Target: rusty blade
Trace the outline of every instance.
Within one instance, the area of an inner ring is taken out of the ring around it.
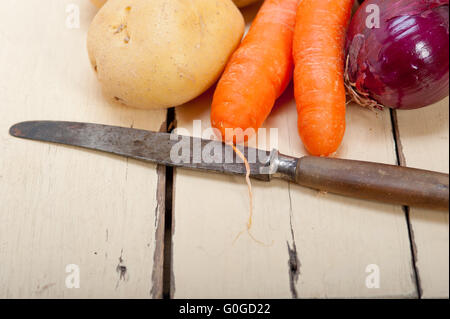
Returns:
[[[245,166],[241,160],[235,156],[232,147],[221,142],[159,132],[155,132],[130,128],[87,123],[55,121],[30,121],[16,124],[10,128],[10,134],[15,137],[76,146],[106,152],[131,158],[170,166],[183,167],[191,169],[211,171],[219,173],[246,175]],[[261,169],[268,166],[257,159],[256,163],[250,163],[251,176],[261,180],[270,181],[270,174],[262,173]],[[205,161],[201,153],[208,150],[214,155],[211,163],[211,156]],[[240,148],[247,157],[249,152],[262,152],[256,149],[246,148]],[[226,154],[231,154],[233,161],[225,161]],[[268,157],[269,153],[264,151],[264,156]],[[175,161],[170,158],[173,151],[172,157]],[[184,157],[179,156],[184,153]]]

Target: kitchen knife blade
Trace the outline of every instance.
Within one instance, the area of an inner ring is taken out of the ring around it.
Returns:
[[[401,205],[416,206],[448,210],[449,200],[449,174],[384,164],[351,160],[306,156],[299,159],[281,154],[276,150],[269,152],[247,147],[238,146],[239,150],[244,154],[249,161],[251,177],[265,181],[270,181],[272,177],[281,178],[308,187],[337,194]],[[221,142],[180,135],[98,124],[55,121],[30,121],[16,124],[10,128],[10,134],[16,137],[77,146],[156,163],[171,166],[229,174],[246,175],[246,170],[244,163],[235,153],[232,147]]]
[[[145,161],[171,166],[210,171],[229,174],[246,175],[244,162],[236,158],[232,147],[221,142],[167,133],[155,132],[131,128],[88,123],[53,121],[30,121],[16,124],[10,128],[10,134],[15,137],[76,146],[105,152]],[[257,161],[250,164],[252,177],[269,182],[271,175],[263,171],[267,164]],[[222,157],[212,158],[212,162],[205,162],[203,159],[206,155],[199,153],[206,148],[211,149],[218,149],[223,151]],[[259,153],[269,158],[270,152],[262,151],[251,148],[238,147],[247,157],[249,153]],[[228,162],[224,160],[225,154],[232,157]],[[180,154],[183,147],[186,155]]]

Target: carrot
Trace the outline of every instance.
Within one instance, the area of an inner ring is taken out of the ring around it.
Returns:
[[[246,182],[248,187],[249,199],[249,216],[246,229],[238,233],[233,241],[233,245],[246,230],[252,240],[259,244],[263,246],[269,246],[272,244],[267,244],[255,238],[253,234],[252,235],[251,230],[253,223],[253,196],[252,187],[250,179],[250,166],[244,154],[231,143],[229,144],[233,149],[237,156],[241,158],[244,162],[246,170]]]
[[[253,196],[252,187],[250,179],[250,174],[251,172],[249,163],[244,154],[240,151],[232,144],[230,144],[237,155],[239,157],[243,160],[245,165],[246,171],[246,177],[245,175],[247,186],[248,186],[249,200],[249,217],[247,225],[247,229],[250,230],[252,226],[253,220]]]
[[[211,112],[211,120],[212,126],[220,131],[222,139],[226,141],[226,129],[232,130],[239,129],[256,132],[268,116],[272,109],[276,99],[284,92],[292,77],[293,68],[292,51],[292,45],[296,11],[298,0],[266,0],[257,15],[247,35],[239,47],[231,57],[214,93]],[[233,136],[231,142],[239,143],[249,138],[250,134],[242,137]]]
[[[351,17],[354,0],[301,0],[298,7],[294,37],[293,52],[295,68],[294,75],[294,90],[298,113],[298,128],[299,134],[306,148],[312,155],[327,156],[337,151],[342,141],[345,131],[346,96],[344,84],[344,46],[346,30]]]

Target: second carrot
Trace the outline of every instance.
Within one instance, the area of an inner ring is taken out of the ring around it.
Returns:
[[[306,148],[312,155],[327,156],[336,152],[344,136],[345,128],[346,96],[344,82],[344,46],[346,34],[346,30],[350,20],[353,0],[303,0],[299,3],[296,23],[293,48],[295,65],[294,80],[294,89],[298,112],[298,128],[300,136]]]

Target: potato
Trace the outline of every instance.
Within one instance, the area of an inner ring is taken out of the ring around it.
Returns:
[[[233,0],[235,4],[239,7],[243,7],[261,0]],[[103,6],[103,4],[108,0],[91,0],[91,2],[99,8]]]
[[[109,0],[98,12],[89,28],[87,44],[89,57],[105,94],[124,104],[141,108],[165,108],[183,104],[196,97],[213,85],[223,70],[228,59],[240,42],[244,31],[244,18],[231,0],[127,0]]]

